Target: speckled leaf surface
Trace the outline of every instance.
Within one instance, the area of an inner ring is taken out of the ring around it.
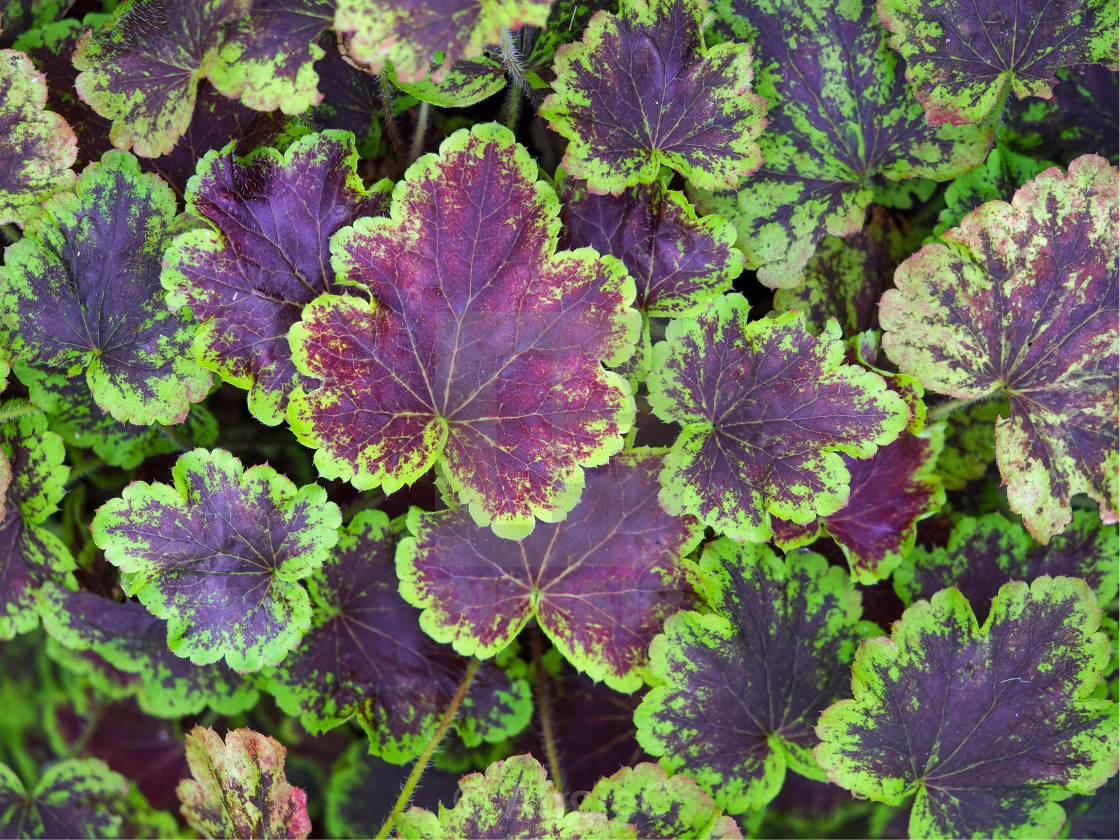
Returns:
[[[434,66],[439,81],[428,78],[415,82],[402,81],[390,65],[388,76],[391,81],[402,90],[421,101],[445,108],[462,108],[478,103],[504,89],[507,83],[505,68],[498,62],[488,57],[454,60],[446,69],[438,59]]]
[[[187,184],[188,209],[211,224],[180,235],[164,256],[161,280],[172,308],[188,306],[201,324],[193,342],[199,362],[227,381],[249,390],[249,407],[256,419],[273,426],[283,421],[290,392],[298,383],[312,384],[296,372],[287,338],[289,327],[300,319],[303,306],[322,294],[336,291],[331,263],[330,236],[362,215],[376,215],[388,208],[388,182],[380,182],[370,195],[355,170],[357,155],[352,135],[339,131],[328,131],[299,138],[284,154],[265,148],[243,161],[234,158],[231,146],[208,154],[198,163],[198,174]]]
[[[580,39],[592,16],[601,10],[617,14],[620,0],[554,0],[546,25],[536,33],[525,61],[531,83],[535,86],[547,86],[555,79],[552,69],[557,49]]]
[[[90,758],[76,759],[61,760],[46,768],[35,784],[28,789],[20,778],[8,765],[0,763],[0,836],[16,838],[59,838],[63,837],[106,838],[120,837],[125,824],[123,815],[126,808],[129,784],[123,776],[113,771],[102,761]]]
[[[1005,147],[996,147],[990,152],[983,165],[958,177],[947,187],[945,197],[946,206],[940,214],[933,234],[938,235],[953,227],[959,226],[965,215],[987,202],[996,200],[1010,201],[1017,189],[1049,167],[1050,163],[1021,155]]]
[[[311,830],[311,823],[306,810],[306,792],[288,783],[285,774],[286,749],[274,739],[249,729],[234,729],[227,732],[224,742],[212,729],[197,726],[187,737],[187,758],[193,778],[182,781],[177,790],[183,813],[191,827],[205,836],[220,838],[266,837],[287,840],[306,840]]]
[[[952,587],[909,607],[890,635],[864,641],[853,664],[853,699],[838,702],[824,712],[816,729],[822,742],[814,754],[832,781],[859,795],[896,805],[915,793],[909,824],[910,837],[1053,837],[1065,818],[1058,801],[1072,793],[1089,793],[1117,771],[1116,704],[1087,698],[1109,657],[1108,638],[1095,631],[1100,620],[1095,597],[1084,582],[1068,578],[1041,577],[1031,585],[1010,582],[999,590],[986,623],[980,627],[964,596]]]
[[[0,47],[10,47],[18,36],[31,30],[49,25],[68,11],[74,0],[0,0]]]
[[[394,762],[405,762],[423,750],[462,679],[468,661],[432,639],[421,630],[418,611],[400,597],[394,557],[397,541],[386,515],[378,511],[362,511],[340,533],[338,546],[309,582],[315,609],[312,628],[271,677],[271,688],[283,710],[299,717],[307,730],[316,734],[355,717],[370,738],[370,752]],[[472,681],[458,726],[471,726],[479,735],[495,742],[523,728],[531,713],[528,688],[524,681],[511,681],[500,667],[484,663]]]
[[[1010,3],[999,0],[934,0],[920,3],[913,0],[878,0],[879,16],[892,34],[890,44],[906,59],[907,75],[933,126],[948,122],[958,125],[978,122],[1002,106],[1009,91],[1021,99],[1030,95],[1050,99],[1056,81],[1054,70],[1097,62],[1115,65],[1117,57],[1118,4],[1113,0],[1016,0]]]
[[[621,436],[633,423],[634,407],[626,382],[600,365],[621,363],[631,356],[640,328],[640,314],[631,307],[635,285],[618,263],[589,249],[556,252],[558,203],[551,187],[536,181],[537,165],[504,127],[484,123],[448,137],[438,155],[423,156],[395,188],[390,218],[364,218],[334,234],[331,247],[338,280],[371,297],[324,295],[308,305],[288,336],[297,370],[323,382],[317,389],[293,391],[287,419],[301,440],[318,448],[314,463],[322,476],[345,478],[360,488],[383,486],[387,492],[414,481],[436,463],[453,496],[468,507],[476,521],[514,539],[528,535],[536,519],[558,521],[576,504],[583,485],[583,468],[602,464],[623,445]]]
[[[650,690],[635,714],[639,744],[657,757],[668,772],[682,772],[695,779],[720,807],[734,814],[763,807],[781,788],[787,768],[814,778],[822,777],[810,753],[816,743],[812,728],[821,710],[847,692],[850,662],[860,639],[871,630],[860,622],[860,596],[841,567],[830,567],[819,555],[797,552],[780,560],[768,546],[741,546],[725,538],[708,545],[701,560],[711,613],[682,612],[671,618],[651,647],[651,671],[661,681]]]
[[[671,321],[664,340],[653,347],[653,369],[648,380],[650,405],[660,420],[680,423],[683,429],[666,459],[660,501],[669,513],[688,513],[722,533],[741,541],[765,541],[771,536],[770,516],[805,523],[840,510],[849,497],[849,474],[840,453],[864,459],[897,437],[909,420],[909,409],[877,373],[841,363],[845,354],[838,323],[831,320],[819,338],[808,333],[801,313],[788,313],[777,318],[748,322],[749,305],[740,295],[726,295],[696,319]]]
[[[301,581],[319,567],[337,541],[338,509],[317,485],[298,487],[266,465],[243,469],[240,461],[223,450],[196,449],[181,456],[173,469],[174,485],[132,482],[120,497],[109,501],[98,510],[91,527],[95,542],[105,551],[107,559],[130,576],[125,587],[155,615],[168,620],[168,645],[175,653],[201,665],[224,660],[239,671],[256,671],[266,664],[276,664],[296,645],[310,624],[311,604]]]
[[[1052,100],[1033,99],[1010,102],[1004,120],[1004,135],[1007,145],[1020,153],[1065,163],[1083,154],[1102,154],[1115,165],[1120,157],[1120,79],[1116,71],[1100,65],[1087,65],[1055,71],[1058,81]]]
[[[451,643],[460,654],[490,657],[506,646],[533,616],[561,653],[578,669],[616,689],[629,692],[639,688],[648,645],[667,616],[680,607],[690,586],[690,573],[680,558],[697,545],[703,533],[694,518],[667,515],[657,502],[662,451],[641,449],[615,456],[609,465],[589,472],[581,503],[559,524],[539,525],[530,536],[514,544],[476,525],[466,510],[409,515],[409,527],[414,536],[403,541],[396,557],[403,597],[424,610],[419,623],[436,640]]]
[[[990,141],[990,131],[974,127],[931,127],[903,76],[903,64],[890,49],[871,0],[846,0],[840,4],[794,0],[727,0],[717,6],[728,29],[740,39],[756,33],[755,48],[760,63],[756,91],[768,101],[769,124],[758,140],[766,163],[734,193],[704,198],[705,208],[727,215],[736,223],[749,268],[759,268],[759,279],[772,289],[795,286],[817,245],[826,235],[845,236],[860,231],[873,192],[872,178],[926,178],[945,181],[969,170],[983,159]]]
[[[219,46],[222,25],[248,13],[253,0],[124,0],[116,9],[109,21],[81,37],[74,55],[74,66],[81,72],[76,81],[77,92],[98,114],[112,121],[111,140],[118,148],[129,149],[146,158],[168,153],[190,124],[199,80],[207,75]]]
[[[565,171],[588,182],[591,192],[619,194],[628,186],[655,181],[663,164],[680,173],[701,189],[729,189],[758,168],[763,159],[756,139],[765,122],[765,101],[752,92],[751,47],[730,42],[705,49],[700,31],[708,10],[706,0],[622,0],[618,16],[603,11],[593,16],[580,42],[562,47],[555,56],[553,92],[543,104],[539,115],[555,130],[570,141],[562,161]]]
[[[85,380],[98,406],[117,420],[134,423],[179,423],[186,417],[190,403],[205,398],[212,378],[196,364],[190,352],[189,312],[169,312],[159,278],[161,253],[187,224],[186,217],[176,216],[173,192],[155,176],[141,173],[135,156],[113,150],[82,173],[74,193],[58,193],[45,204],[45,213],[25,230],[26,236],[6,250],[5,266],[0,267],[0,335],[16,355],[35,367],[75,375],[85,369]]]
[[[969,482],[983,477],[991,463],[995,461],[995,425],[1000,416],[1007,417],[1010,411],[1006,398],[977,403],[963,410],[950,414],[946,421],[945,446],[937,462],[937,472],[946,490],[961,490]]]
[[[1011,203],[991,202],[967,215],[960,226],[942,234],[943,243],[927,244],[898,268],[895,289],[885,294],[880,309],[884,350],[903,372],[917,377],[927,389],[959,398],[978,398],[1004,390],[1010,398],[1010,416],[996,421],[996,454],[1012,511],[1021,513],[1030,532],[1041,542],[1063,531],[1071,516],[1069,498],[1083,492],[1098,503],[1103,521],[1114,524],[1118,517],[1118,334],[1120,330],[1120,284],[1116,246],[1120,216],[1117,199],[1120,176],[1102,157],[1086,156],[1073,161],[1067,174],[1052,167],[1018,191]]]

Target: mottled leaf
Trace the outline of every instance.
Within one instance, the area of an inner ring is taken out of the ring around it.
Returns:
[[[317,390],[294,390],[287,418],[300,439],[319,448],[314,461],[321,476],[345,478],[361,489],[379,486],[391,492],[438,465],[452,495],[468,507],[476,520],[513,539],[528,535],[536,518],[557,522],[576,504],[583,484],[583,468],[602,464],[623,445],[620,435],[633,424],[633,403],[624,379],[601,368],[600,360],[617,365],[631,355],[641,318],[631,307],[635,287],[618,262],[587,249],[556,253],[558,203],[551,188],[536,181],[537,165],[506,128],[482,123],[448,137],[438,155],[421,157],[395,189],[390,218],[364,218],[334,234],[331,247],[339,280],[372,297],[322,296],[308,305],[288,336],[298,371],[324,381]]]
[[[191,403],[205,398],[212,379],[190,356],[189,312],[169,312],[159,278],[162,252],[187,225],[186,216],[176,216],[174,195],[159,178],[141,172],[135,156],[113,150],[82,173],[74,193],[58,193],[45,204],[45,213],[27,228],[25,237],[7,249],[5,263],[0,269],[0,339],[5,339],[15,355],[37,368],[51,368],[73,376],[85,369],[85,380],[98,406],[116,420],[140,424],[182,422]]]
[[[129,785],[124,777],[112,771],[99,759],[64,759],[45,768],[35,783],[28,788],[10,767],[0,763],[0,836],[15,838],[115,838],[121,836]]]
[[[593,17],[580,42],[563,47],[556,53],[554,90],[539,111],[550,127],[569,140],[562,167],[571,175],[587,180],[590,192],[620,195],[627,186],[655,181],[663,164],[681,173],[695,186],[704,189],[730,188],[759,167],[763,159],[756,139],[764,124],[765,101],[752,92],[751,47],[730,42],[705,49],[700,32],[708,10],[705,0],[622,0],[618,16],[602,11]]]
[[[32,29],[46,26],[66,14],[74,0],[0,0],[0,47],[12,46],[14,39]]]
[[[1097,62],[1115,64],[1117,60],[1117,3],[1113,0],[1018,0],[1011,4],[997,0],[966,2],[959,0],[878,0],[879,17],[891,32],[890,45],[906,59],[906,74],[932,125],[949,122],[956,125],[977,122],[992,114],[997,120],[1009,91],[1021,98],[1035,95],[1048,100],[1057,81],[1054,70]]]
[[[299,384],[311,385],[296,372],[287,338],[289,327],[299,320],[304,304],[335,290],[330,262],[330,238],[336,230],[363,215],[374,215],[387,209],[389,182],[380,182],[370,195],[355,170],[357,158],[353,137],[344,131],[328,131],[299,138],[283,155],[267,147],[243,161],[234,159],[232,145],[206,155],[198,164],[198,173],[189,183],[186,195],[189,209],[211,225],[181,234],[164,256],[162,279],[172,309],[188,305],[201,325],[195,337],[195,351],[200,363],[231,383],[250,390],[248,407],[257,419],[271,426],[283,421],[290,391]]]
[[[417,99],[437,106],[458,108],[473,105],[503,90],[506,85],[506,70],[501,64],[490,58],[460,59],[452,62],[449,67],[443,68],[442,56],[438,55],[433,64],[433,70],[439,78],[439,82],[429,78],[414,82],[402,81],[390,65],[388,74],[391,81],[404,91]]]
[[[1051,165],[1047,162],[1017,154],[1009,149],[997,147],[991,151],[983,165],[956,178],[948,187],[945,194],[946,207],[940,213],[934,234],[940,235],[950,228],[959,226],[965,215],[987,202],[995,200],[1010,201],[1017,189]]]
[[[1106,636],[1095,632],[1100,619],[1095,600],[1086,583],[1068,578],[1041,577],[1031,585],[1010,582],[999,590],[986,623],[980,627],[964,596],[953,587],[909,607],[890,635],[864,641],[853,664],[853,700],[842,700],[825,711],[816,730],[822,742],[814,754],[832,781],[859,795],[897,805],[914,793],[909,829],[910,837],[1053,837],[1065,817],[1057,801],[1073,793],[1089,793],[1117,771],[1116,704],[1087,698],[1110,654]]]
[[[555,78],[552,68],[557,50],[562,46],[580,39],[592,16],[601,10],[617,14],[620,0],[554,0],[546,25],[536,32],[525,60],[530,81],[533,86],[547,87]]]
[[[276,664],[296,645],[310,624],[311,608],[308,595],[300,581],[320,566],[336,542],[341,513],[317,484],[299,488],[266,465],[243,470],[240,460],[223,451],[197,449],[180,457],[173,470],[174,485],[132,482],[120,497],[109,501],[98,510],[91,527],[95,542],[105,551],[108,560],[129,575],[125,585],[156,617],[168,619],[168,644],[172,651],[200,665],[222,660],[239,671],[254,671],[266,664]]]
[[[899,267],[895,279],[897,289],[885,293],[880,309],[884,350],[903,372],[917,377],[926,388],[958,398],[974,399],[1005,391],[1010,399],[1010,416],[996,421],[996,454],[1012,511],[1021,513],[1030,532],[1041,542],[1063,531],[1071,516],[1069,498],[1085,492],[1099,504],[1103,521],[1113,524],[1118,519],[1118,345],[1120,294],[1116,245],[1120,215],[1117,198],[1120,176],[1101,157],[1089,156],[1074,160],[1067,175],[1054,167],[1019,189],[1011,203],[991,202],[967,215],[959,227],[942,234],[942,242],[928,244]]]
[[[683,426],[661,473],[661,503],[670,513],[690,513],[718,531],[741,541],[765,541],[771,536],[771,515],[803,524],[841,509],[849,497],[849,474],[840,453],[859,458],[871,457],[878,446],[891,442],[906,425],[910,412],[877,373],[841,363],[845,352],[837,322],[831,320],[819,338],[809,335],[800,312],[748,323],[749,305],[740,295],[723,296],[696,319],[670,321],[664,341],[654,346],[649,401],[658,418]]]
[[[1008,146],[1021,153],[1065,164],[1083,154],[1102,154],[1115,165],[1120,157],[1120,78],[1115,70],[1098,65],[1059,69],[1055,74],[1059,81],[1050,100],[1033,99],[1010,102],[1004,117],[1003,139]]]
[[[1099,838],[1099,840],[1109,840],[1120,835],[1120,778],[1114,776],[1092,795],[1072,798],[1065,805],[1067,819],[1060,836],[1064,838]]]
[[[301,840],[308,837],[312,827],[306,809],[306,793],[287,782],[284,769],[286,749],[274,739],[249,729],[228,730],[224,742],[212,729],[196,726],[187,738],[187,757],[193,778],[182,781],[177,792],[182,803],[182,812],[191,826],[205,836],[219,838],[239,838],[262,837]]]
[[[1001,416],[1007,418],[1009,410],[1006,398],[972,404],[963,410],[952,413],[946,419],[946,436],[944,448],[937,462],[937,472],[946,491],[963,489],[968,481],[982,478],[995,458],[995,425]]]
[[[419,625],[438,642],[450,642],[460,654],[488,657],[503,649],[533,617],[560,652],[577,668],[621,691],[634,691],[643,684],[638,669],[645,664],[648,645],[666,617],[679,607],[690,586],[690,574],[680,558],[694,548],[703,534],[694,518],[667,515],[657,502],[662,452],[643,449],[615,456],[609,465],[588,472],[582,499],[561,524],[538,525],[530,536],[514,544],[476,525],[466,509],[428,514],[414,511],[407,522],[414,536],[403,541],[396,556],[403,597],[424,610]]]

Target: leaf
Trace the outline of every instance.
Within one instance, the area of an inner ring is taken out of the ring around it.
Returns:
[[[701,32],[707,9],[706,0],[622,0],[618,16],[603,11],[592,17],[581,42],[560,48],[555,56],[553,92],[539,110],[552,129],[570,141],[561,166],[571,175],[587,180],[590,192],[620,195],[627,186],[654,181],[665,164],[702,189],[730,188],[759,167],[763,160],[756,139],[764,124],[765,101],[752,92],[751,48],[743,44],[722,44],[705,49]]]
[[[525,59],[527,74],[533,87],[547,87],[555,78],[552,68],[557,50],[562,46],[580,39],[592,16],[601,10],[617,15],[619,7],[619,0],[554,0],[547,23],[535,33],[531,47]]]
[[[909,411],[877,373],[841,363],[844,353],[838,324],[831,320],[819,339],[808,334],[801,313],[788,313],[777,318],[748,323],[749,305],[739,294],[720,297],[695,320],[670,321],[665,341],[653,346],[653,371],[648,379],[650,407],[661,420],[683,426],[661,473],[661,504],[669,513],[694,515],[704,523],[737,540],[762,542],[771,536],[771,515],[803,524],[841,509],[848,500],[849,474],[840,453],[866,459],[879,447],[892,441],[906,425]]]
[[[35,368],[53,368],[72,376],[86,368],[85,379],[97,405],[116,420],[138,424],[183,422],[190,404],[204,399],[212,379],[190,356],[189,312],[169,312],[158,280],[162,251],[187,224],[186,217],[175,215],[175,197],[160,179],[141,172],[133,155],[113,150],[82,173],[74,193],[58,193],[45,203],[43,216],[27,227],[24,238],[8,248],[0,275],[6,282],[0,294],[0,334],[15,355]]]
[[[349,35],[349,48],[355,59],[369,66],[372,73],[377,73],[389,60],[400,80],[419,83],[428,74],[430,62],[441,52],[445,71],[455,59],[481,56],[485,47],[500,42],[503,29],[516,30],[523,26],[543,27],[547,22],[551,0],[503,0],[499,3],[480,0],[403,0],[391,5],[375,0],[339,0],[334,27],[339,33]],[[431,77],[438,82],[442,72],[438,69]]]
[[[205,836],[231,838],[263,837],[305,840],[312,828],[306,809],[306,792],[288,783],[284,771],[286,749],[274,739],[249,729],[234,729],[227,732],[224,742],[212,729],[196,726],[187,737],[187,757],[193,778],[181,782],[177,791],[182,804],[182,812],[191,827]]]
[[[397,818],[398,836],[406,838],[438,838],[445,840],[486,837],[561,838],[605,837],[620,838],[636,836],[624,822],[609,820],[605,814],[577,812],[565,814],[564,800],[537,761],[527,754],[493,762],[484,772],[465,775],[459,782],[460,794],[451,809],[441,804],[438,815],[415,806]]]
[[[453,497],[470,508],[473,518],[511,539],[528,535],[536,518],[557,522],[578,502],[585,467],[601,465],[622,446],[621,435],[633,423],[634,409],[627,384],[599,363],[619,364],[631,355],[641,316],[630,308],[635,287],[617,262],[586,249],[555,253],[558,205],[553,190],[536,181],[537,165],[504,127],[483,123],[445,139],[438,156],[428,155],[413,165],[395,189],[390,218],[364,218],[334,234],[331,247],[338,280],[373,298],[322,296],[308,305],[288,336],[297,370],[324,382],[317,390],[296,389],[291,396],[288,420],[301,441],[319,447],[314,463],[322,477],[347,479],[360,489],[382,486],[388,493],[419,478],[436,463]]]
[[[270,687],[284,711],[300,717],[303,726],[312,734],[330,729],[355,716],[370,738],[370,752],[398,764],[410,760],[424,749],[462,680],[468,662],[432,640],[420,629],[418,612],[400,597],[394,559],[396,543],[387,515],[379,511],[363,511],[340,533],[338,546],[309,582],[316,608],[310,632],[273,675]],[[525,727],[532,712],[526,682],[511,682],[501,668],[485,664],[472,683],[466,713],[458,722],[461,729],[475,721],[487,740],[498,741]]]
[[[903,77],[903,62],[887,47],[887,32],[879,23],[872,0],[857,0],[843,5],[795,0],[724,0],[717,6],[727,26],[739,39],[756,32],[755,49],[759,65],[756,91],[767,100],[769,125],[758,139],[766,163],[735,193],[703,198],[704,209],[725,215],[736,224],[747,267],[758,269],[759,281],[774,289],[796,286],[818,243],[827,235],[848,236],[860,230],[873,195],[873,181],[921,177],[941,181],[955,177],[981,163],[991,141],[989,128],[931,127]]]
[[[15,38],[29,30],[48,25],[66,13],[74,0],[0,0],[0,47],[11,47]]]
[[[934,235],[940,235],[950,228],[959,226],[965,215],[988,201],[997,200],[1010,201],[1017,189],[1053,164],[1020,155],[1008,149],[997,147],[992,149],[983,165],[958,177],[948,186],[945,196],[947,206],[940,213]]]
[[[28,790],[15,772],[5,764],[0,764],[0,832],[4,837],[25,838],[55,838],[59,837],[114,838],[120,836],[129,788],[128,782],[98,759],[66,759],[45,768],[36,783]]]
[[[1098,65],[1064,68],[1055,71],[1058,82],[1051,100],[1010,101],[1005,114],[1004,138],[1008,146],[1018,152],[1049,160],[1058,160],[1064,164],[1080,155],[1097,153],[1106,156],[1115,166],[1120,156],[1120,80],[1115,70]]]
[[[414,537],[403,540],[397,552],[397,571],[401,581],[401,594],[408,602],[423,609],[419,625],[437,641],[449,643],[463,656],[491,657],[505,647],[533,617],[553,643],[576,668],[618,690],[631,693],[643,684],[638,669],[645,665],[647,647],[666,617],[681,605],[691,583],[688,567],[679,560],[697,545],[703,533],[694,519],[666,514],[657,502],[662,451],[640,449],[615,456],[609,465],[589,472],[582,500],[562,523],[538,526],[530,536],[514,544],[476,525],[465,509],[426,514],[414,509],[407,523]]]
[[[1083,492],[1099,503],[1102,519],[1109,524],[1118,521],[1117,345],[1119,292],[1116,258],[1118,173],[1101,158],[1089,155],[1072,162],[1068,174],[1052,167],[1019,190],[1010,204],[992,201],[966,216],[959,227],[942,234],[942,243],[929,243],[900,266],[895,277],[896,289],[885,293],[880,308],[884,350],[904,373],[917,377],[925,388],[958,398],[975,399],[1005,391],[1010,399],[1010,416],[996,421],[996,454],[1012,511],[1021,513],[1030,533],[1042,543],[1064,530],[1071,517],[1069,497]]]
[[[992,401],[976,403],[963,410],[950,414],[946,419],[946,439],[945,446],[937,461],[937,471],[943,485],[947,491],[963,489],[968,481],[982,478],[995,457],[995,424],[999,418],[1008,416],[1009,409],[1006,398]]]
[[[299,138],[283,155],[265,147],[242,162],[234,158],[232,145],[206,155],[198,164],[198,173],[189,183],[186,196],[189,210],[211,224],[179,235],[164,257],[161,280],[173,310],[187,305],[201,324],[193,342],[199,362],[233,384],[250,390],[249,407],[255,418],[271,426],[283,421],[290,392],[298,383],[312,384],[297,375],[287,338],[288,329],[299,320],[303,306],[322,294],[336,291],[330,266],[330,237],[337,229],[364,215],[375,215],[387,209],[389,182],[382,181],[367,193],[356,171],[357,154],[351,134],[328,131]]]
[[[580,804],[580,812],[602,812],[610,819],[635,825],[638,836],[644,838],[675,838],[686,840],[691,838],[741,840],[742,834],[733,819],[722,814],[709,797],[691,778],[681,775],[671,777],[656,764],[642,763],[633,768],[624,768],[608,778],[602,778]]]
[[[36,628],[39,619],[35,599],[35,591],[50,579],[65,575],[75,567],[74,560],[65,545],[44,524],[63,496],[70,471],[63,463],[66,454],[60,437],[47,429],[47,418],[41,414],[27,414],[0,425],[0,451],[9,465],[3,517],[0,521],[0,640],[7,640]]]
[[[896,805],[916,793],[910,817],[910,837],[1053,837],[1065,817],[1056,800],[1095,789],[1116,771],[1116,704],[1087,698],[1110,654],[1106,636],[1094,632],[1100,620],[1094,597],[1083,582],[1065,578],[1041,577],[1030,586],[1013,582],[1000,588],[984,627],[979,626],[964,596],[953,587],[909,607],[890,635],[863,642],[853,665],[854,700],[839,701],[824,712],[816,729],[822,742],[814,754],[832,781],[859,795]]]
[[[14,223],[27,224],[39,214],[43,201],[54,192],[71,188],[74,182],[74,175],[70,168],[77,156],[77,139],[63,117],[44,109],[48,99],[46,77],[38,72],[25,54],[11,50],[0,50],[0,138],[0,217],[0,225]]]
[[[1060,836],[1075,838],[1099,838],[1107,840],[1120,833],[1120,779],[1114,776],[1093,794],[1087,797],[1077,797],[1070,800],[1066,807],[1067,820]]]
[[[194,106],[198,83],[206,74],[218,51],[222,25],[248,13],[253,0],[123,0],[107,23],[81,37],[72,61],[80,73],[75,84],[80,97],[102,116],[112,120],[110,139],[120,149],[131,149],[141,157],[153,157],[168,153],[188,128]]]
[[[1098,606],[1105,607],[1115,598],[1120,572],[1117,558],[1120,553],[1116,528],[1105,526],[1089,511],[1077,511],[1070,529],[1044,546],[1036,545],[1021,525],[1009,521],[996,512],[977,519],[965,517],[954,526],[947,547],[916,548],[894,575],[894,589],[906,604],[929,598],[942,589],[955,585],[968,600],[979,622],[987,619],[990,603],[1002,584],[1014,579],[1030,583],[1043,575],[1083,578],[1097,594]]]
[[[98,510],[91,526],[94,540],[112,563],[130,576],[125,585],[127,594],[137,596],[153,615],[167,620],[169,649],[199,666],[224,659],[230,667],[243,672],[259,670],[264,664],[277,664],[296,645],[310,624],[311,608],[307,592],[299,582],[320,566],[336,542],[340,513],[317,484],[299,488],[266,465],[243,470],[240,460],[225,451],[196,449],[181,456],[173,469],[174,486],[134,482]]]
[[[1011,7],[999,2],[964,3],[957,0],[936,0],[920,3],[909,0],[877,0],[880,17],[892,34],[889,44],[905,58],[908,78],[932,125],[976,123],[992,113],[997,120],[1009,91],[1021,99],[1032,95],[1051,99],[1056,69],[1091,63],[1116,64],[1117,4],[1111,0],[1026,0]]]
[[[328,129],[341,129],[350,131],[356,136],[356,147],[360,158],[377,158],[381,136],[381,98],[378,78],[357,69],[342,57],[334,37],[325,37],[319,42],[326,55],[314,64],[322,100],[312,113],[316,124]]]
[[[388,78],[399,88],[419,100],[441,107],[461,108],[476,104],[506,88],[506,70],[501,64],[490,58],[461,59],[451,62],[450,67],[444,67],[440,55],[433,62],[433,72],[440,77],[438,82],[428,78],[415,82],[400,81],[391,65],[387,69]]]

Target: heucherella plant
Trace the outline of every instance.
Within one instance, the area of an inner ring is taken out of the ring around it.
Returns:
[[[0,0],[0,837],[722,838],[1117,838],[1120,834],[1120,96],[1117,0],[834,0]]]

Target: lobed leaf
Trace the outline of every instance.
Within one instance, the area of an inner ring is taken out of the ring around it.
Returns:
[[[1064,164],[1083,154],[1101,154],[1115,165],[1120,157],[1120,80],[1115,70],[1099,65],[1088,65],[1079,67],[1058,69],[1055,73],[1058,83],[1050,100],[1033,98],[1026,101],[1010,101],[1004,119],[1004,135],[1006,144],[1015,151],[1044,159],[1059,161]]]
[[[120,836],[129,787],[127,780],[99,760],[69,758],[48,766],[29,790],[9,765],[0,763],[0,832],[4,837],[29,838],[80,837],[87,838],[114,838]]]
[[[946,206],[940,213],[934,234],[939,235],[951,228],[959,226],[965,215],[987,202],[995,200],[1009,201],[1021,186],[1052,165],[1047,162],[1020,155],[1005,147],[997,147],[992,149],[983,165],[956,178],[948,187],[945,194]]]

